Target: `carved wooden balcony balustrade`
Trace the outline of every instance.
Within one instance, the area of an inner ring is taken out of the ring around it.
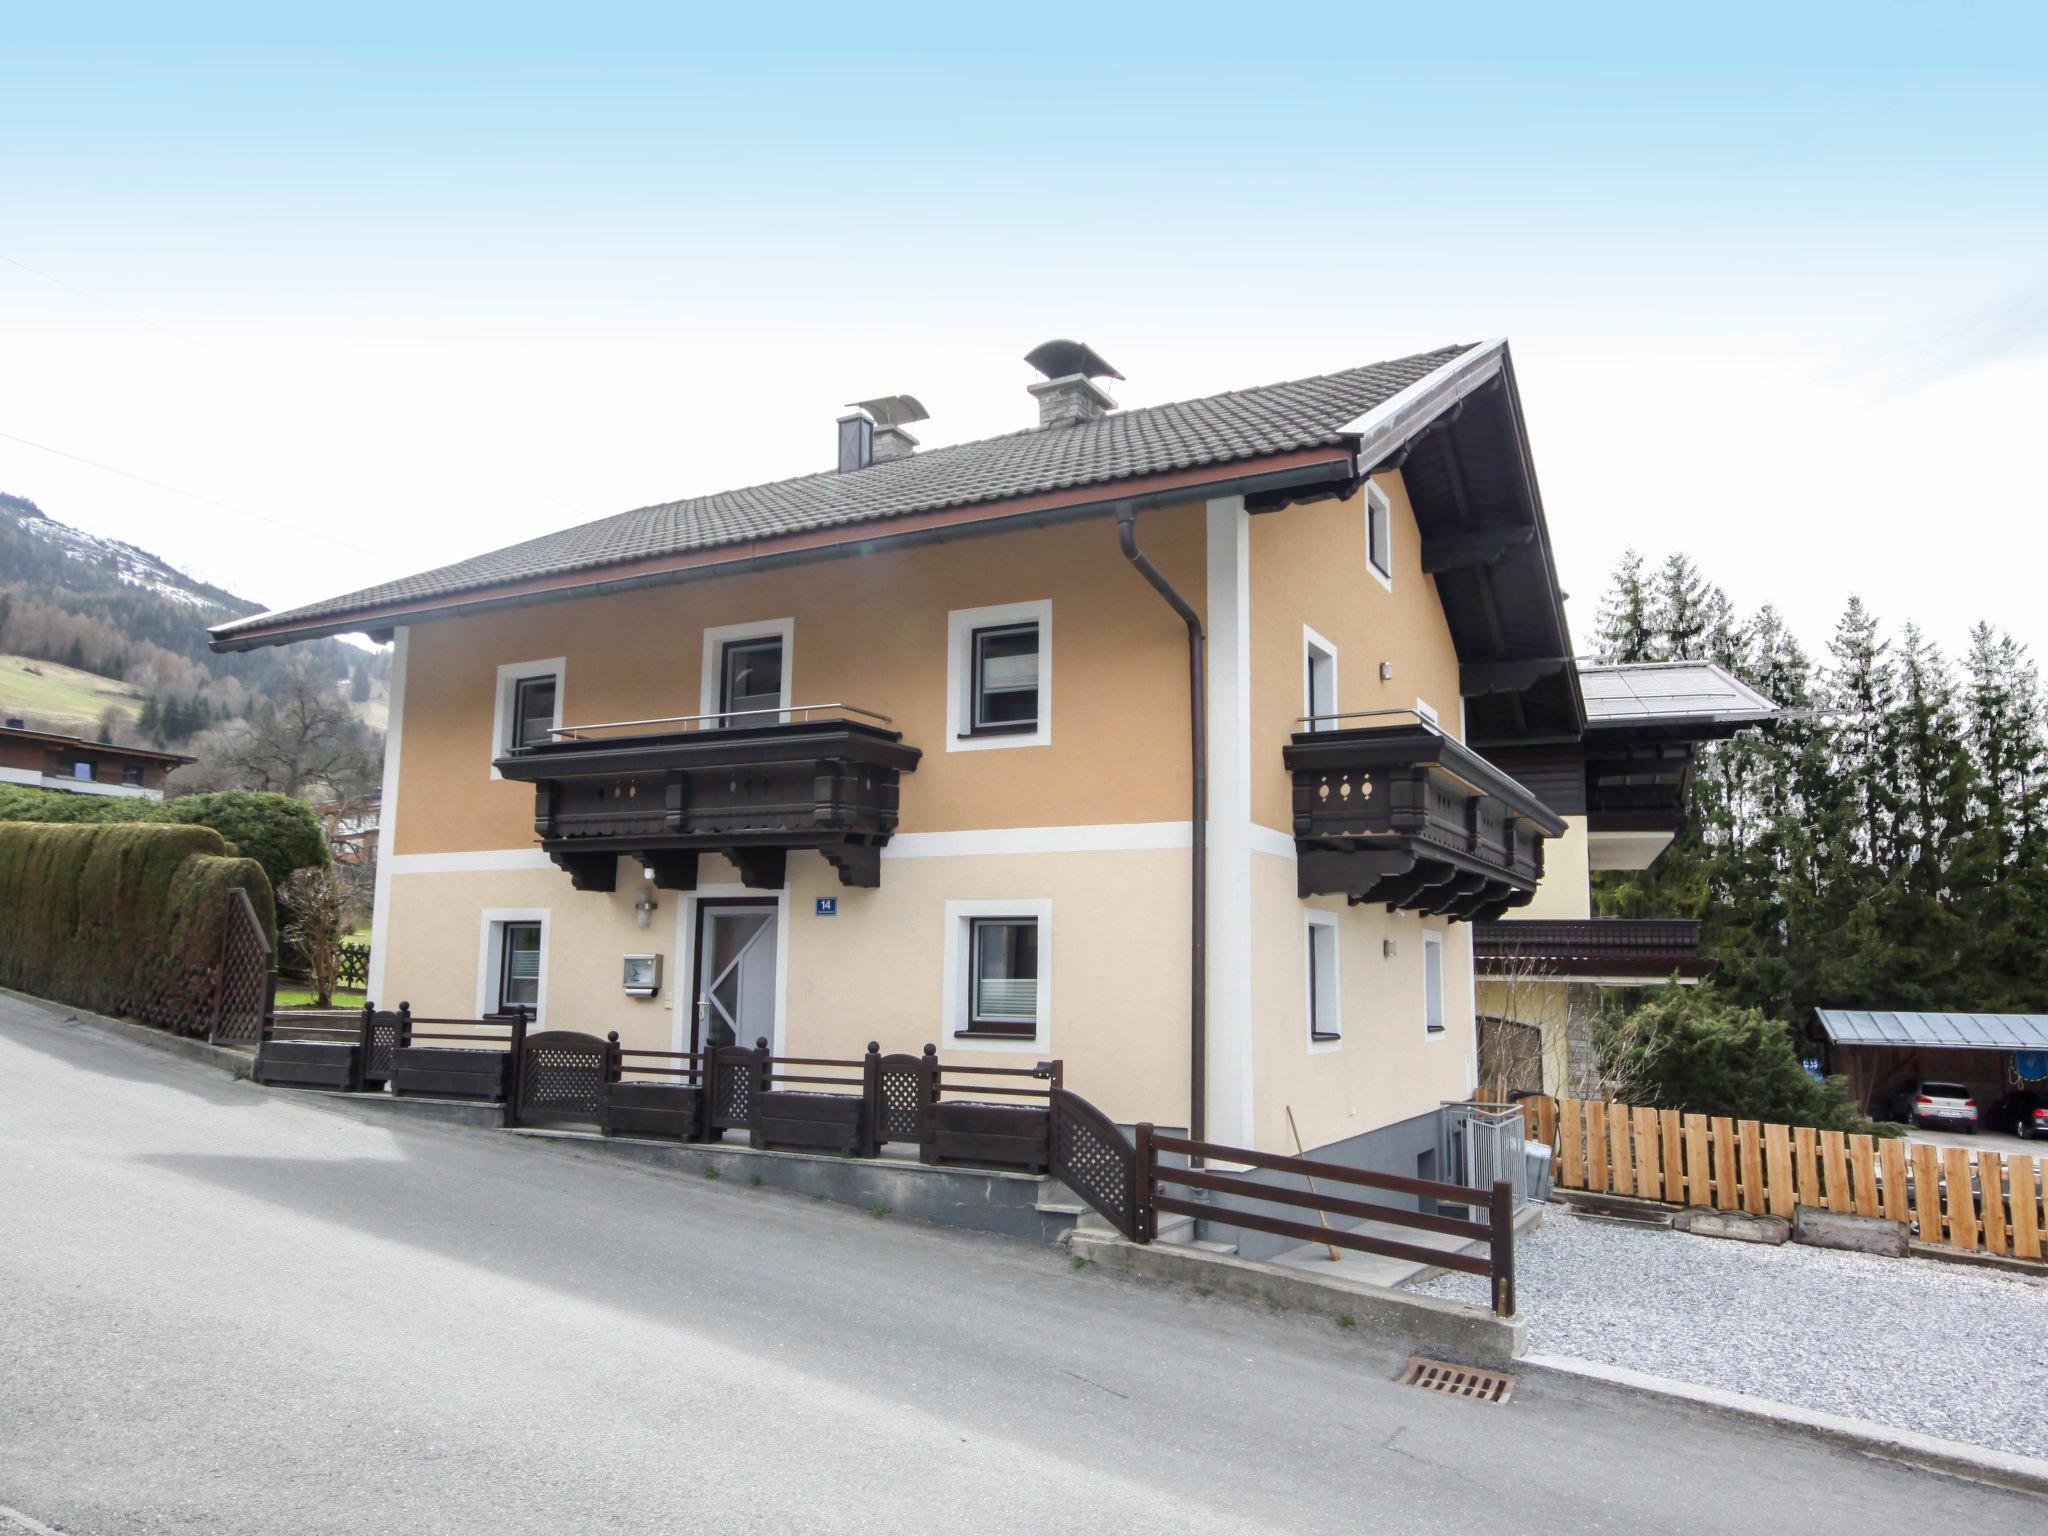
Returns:
[[[789,850],[814,848],[834,865],[846,886],[878,886],[881,850],[897,827],[900,774],[914,771],[921,756],[882,716],[839,703],[557,728],[548,742],[510,750],[495,763],[503,777],[536,786],[535,832],[543,848],[579,889],[612,891],[619,857],[636,858],[666,889],[695,889],[699,855],[709,850],[727,855],[750,888],[781,888]]]
[[[1700,951],[1700,924],[1693,920],[1594,917],[1582,919],[1519,919],[1483,924],[1475,929],[1475,963],[1481,975],[1548,977],[1597,980],[1639,979],[1701,979],[1714,972],[1717,962]]]
[[[1282,754],[1293,779],[1293,822],[1300,896],[1343,893],[1353,901],[1461,920],[1491,921],[1532,899],[1543,872],[1542,842],[1563,833],[1565,823],[1529,791],[1475,753],[1421,719],[1350,727],[1345,721],[1369,718],[1356,715],[1302,721],[1337,728],[1296,732]]]

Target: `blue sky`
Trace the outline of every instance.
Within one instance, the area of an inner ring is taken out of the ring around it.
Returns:
[[[8,13],[0,138],[0,430],[326,535],[330,543],[146,487],[0,437],[0,483],[91,529],[132,538],[268,602],[296,602],[640,503],[822,468],[840,401],[908,389],[932,408],[928,444],[1025,425],[1023,350],[1053,334],[1085,337],[1130,375],[1118,397],[1139,405],[1504,333],[1512,339],[1577,632],[1589,634],[1599,587],[1622,545],[1689,549],[1745,603],[1776,601],[1817,641],[1851,590],[1953,643],[1980,613],[2048,649],[2029,561],[1983,563],[1950,528],[2036,545],[2045,496],[2026,456],[2048,388],[2048,10],[2032,5],[1765,7],[1157,8],[658,11],[616,7],[351,8],[344,17],[226,6]]]

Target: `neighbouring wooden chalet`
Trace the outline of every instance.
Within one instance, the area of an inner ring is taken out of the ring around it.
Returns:
[[[172,769],[195,760],[188,756],[151,749],[112,745],[77,736],[28,729],[20,717],[9,716],[0,727],[0,781],[69,793],[163,799],[165,780]]]
[[[650,1051],[767,1040],[777,1054],[855,1059],[872,1039],[1009,1071],[1058,1056],[1067,1084],[1119,1121],[1186,1126],[1213,1141],[1292,1152],[1290,1121],[1324,1158],[1413,1176],[1434,1170],[1440,1102],[1469,1095],[1477,1076],[1475,939],[1536,912],[1558,873],[1582,903],[1592,860],[1652,857],[1694,728],[1604,707],[1573,656],[1509,350],[1497,340],[1181,403],[1118,410],[1103,381],[1122,377],[1085,345],[1048,342],[1013,434],[925,450],[908,430],[925,412],[909,395],[862,402],[836,421],[833,469],[645,508],[333,599],[220,626],[220,651],[361,631],[395,643],[370,992],[382,1005],[456,1016],[533,1008],[538,1028],[608,1034]]]
[[[1594,917],[1590,881],[1594,871],[1646,869],[1684,826],[1697,748],[1773,718],[1778,706],[1713,662],[1684,661],[1577,666],[1587,724],[1574,740],[1502,742],[1489,755],[1565,819],[1566,834],[1551,846],[1546,880],[1536,898],[1511,916],[1477,925],[1475,935],[1483,1078],[1490,1087],[1590,1094],[1596,1074],[1590,1028],[1601,988],[1695,983],[1712,974],[1713,964],[1700,953],[1697,921]]]

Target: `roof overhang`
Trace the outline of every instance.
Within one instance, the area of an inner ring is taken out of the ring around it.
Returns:
[[[1399,468],[1421,534],[1423,570],[1434,578],[1460,662],[1467,742],[1479,747],[1534,740],[1576,740],[1586,723],[1557,573],[1508,344],[1496,339],[1470,349],[1348,425],[1358,435],[1357,466],[1361,475]]]
[[[908,547],[1113,515],[1120,508],[1146,509],[1233,494],[1252,496],[1318,486],[1353,472],[1355,457],[1344,446],[1325,446],[1235,462],[822,529],[613,564],[411,602],[390,603],[329,615],[315,622],[264,624],[265,614],[214,629],[210,645],[215,652],[239,651],[349,633],[377,634],[402,625],[572,597],[582,597]]]

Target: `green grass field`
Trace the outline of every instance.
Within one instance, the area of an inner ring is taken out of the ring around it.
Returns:
[[[30,715],[88,736],[96,732],[101,713],[110,705],[119,707],[132,718],[138,715],[142,704],[138,691],[126,684],[56,663],[8,655],[0,656],[0,712]]]

